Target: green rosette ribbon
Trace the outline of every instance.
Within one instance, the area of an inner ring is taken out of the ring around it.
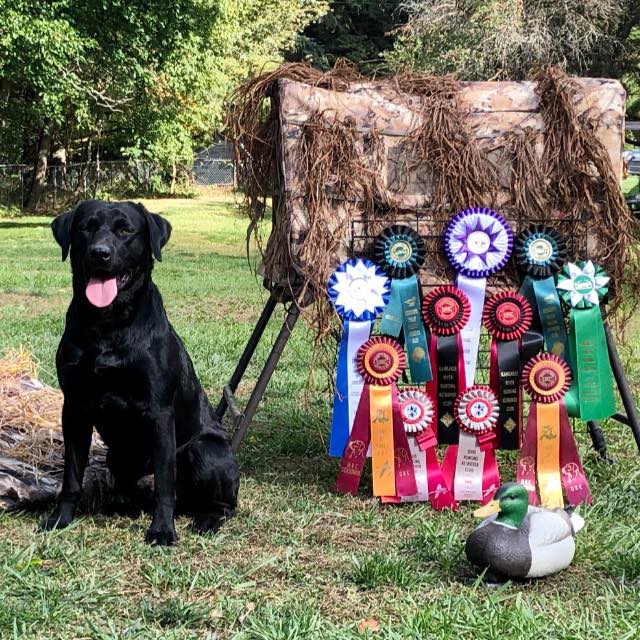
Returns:
[[[607,295],[610,279],[601,267],[590,261],[580,261],[576,263],[567,263],[558,274],[557,289],[563,301],[570,307],[569,324],[569,349],[574,371],[573,383],[566,397],[566,404],[570,415],[586,420],[599,420],[609,417],[615,413],[616,409],[613,385],[613,378],[600,306],[600,302]]]

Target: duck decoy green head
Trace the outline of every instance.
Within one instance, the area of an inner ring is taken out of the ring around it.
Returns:
[[[493,500],[486,505],[475,511],[473,515],[479,518],[485,518],[495,513],[499,513],[495,521],[514,528],[519,528],[527,514],[528,506],[528,494],[526,488],[518,483],[510,482],[502,485],[496,493]]]

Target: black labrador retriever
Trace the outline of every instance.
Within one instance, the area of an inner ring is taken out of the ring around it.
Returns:
[[[231,445],[203,390],[183,344],[169,322],[159,292],[151,278],[154,259],[161,261],[161,250],[170,237],[171,226],[163,217],[148,212],[143,205],[126,202],[105,202],[93,200],[80,203],[75,210],[61,215],[52,222],[53,235],[62,249],[62,260],[70,253],[73,278],[73,293],[56,359],[59,382],[64,395],[62,422],[65,450],[64,482],[57,508],[41,526],[42,531],[63,527],[72,522],[80,495],[94,425],[107,447],[107,465],[114,478],[116,492],[131,493],[141,476],[154,473],[153,516],[145,541],[166,546],[176,542],[174,519],[175,507],[193,515],[193,529],[202,532],[214,532],[235,513],[240,472]]]

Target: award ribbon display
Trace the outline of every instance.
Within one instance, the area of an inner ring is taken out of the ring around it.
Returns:
[[[430,347],[430,356],[432,368],[435,373],[433,380],[426,385],[427,390],[436,401],[436,423],[438,442],[442,444],[456,444],[458,440],[458,430],[455,425],[454,406],[458,394],[466,388],[464,354],[461,333],[469,318],[470,310],[468,297],[459,289],[450,285],[444,285],[433,289],[424,299],[422,310],[424,320],[431,332]]]
[[[525,275],[519,293],[524,296],[535,311],[541,326],[547,351],[556,355],[565,360],[571,367],[567,334],[559,297],[555,285],[554,276],[561,270],[567,259],[566,245],[562,236],[553,228],[543,225],[530,225],[518,235],[515,245],[516,264]]]
[[[417,494],[417,489],[410,449],[400,413],[396,383],[406,364],[404,350],[394,339],[376,336],[370,339],[361,346],[357,355],[357,367],[365,382],[353,425],[341,463],[336,488],[340,492],[356,495],[370,442],[372,451],[373,494],[377,496],[411,496]]]
[[[466,381],[468,385],[474,383],[486,285],[486,278],[503,268],[510,257],[513,245],[513,233],[505,219],[493,210],[486,208],[473,208],[465,210],[458,214],[449,222],[444,235],[444,247],[447,258],[457,273],[456,284],[468,296],[470,303],[470,316],[468,324],[462,331],[462,338],[465,356]]]
[[[450,508],[456,510],[458,506],[445,482],[436,452],[437,440],[433,428],[435,415],[433,400],[421,390],[416,388],[405,388],[398,394],[398,402],[403,423],[412,457],[417,487],[417,492],[415,496],[382,498],[382,502],[404,502],[429,501],[434,509],[439,510]]]
[[[390,295],[390,282],[382,270],[371,261],[360,259],[350,259],[339,266],[328,279],[328,295],[343,323],[343,331],[338,350],[338,355],[332,423],[328,455],[342,457],[352,426],[364,383],[356,365],[356,355],[360,347],[370,336],[372,325],[387,303]]]
[[[522,419],[522,396],[520,384],[522,338],[530,327],[532,320],[532,309],[524,297],[514,292],[503,292],[490,297],[486,302],[483,315],[483,322],[492,339],[490,353],[490,385],[499,400],[500,410],[497,427],[498,448],[516,450],[520,448]]]
[[[424,263],[426,253],[424,239],[410,227],[403,225],[394,225],[382,231],[375,241],[375,260],[385,271],[392,280],[390,300],[384,311],[380,327],[380,334],[398,337],[403,329],[411,379],[414,384],[430,381],[432,376],[429,360],[427,339],[424,327],[420,317],[420,292],[417,273]]]
[[[571,362],[573,366],[573,384],[567,396],[567,405],[570,415],[574,415],[584,420],[599,420],[609,417],[615,413],[616,407],[613,389],[613,380],[602,316],[599,304],[607,293],[610,279],[602,268],[590,261],[581,261],[577,263],[568,262],[558,274],[557,288],[561,297],[570,308],[569,321],[569,347]]]
[[[497,397],[490,387],[482,385],[473,385],[459,395],[456,402],[455,417],[460,430],[459,444],[448,448],[443,461],[443,474],[448,486],[453,488],[454,500],[467,500],[480,501],[484,504],[491,500],[500,485],[499,473],[494,449],[496,441],[496,427],[499,415],[499,406]]]
[[[565,361],[553,354],[544,353],[532,358],[523,369],[522,383],[532,400],[523,444],[518,465],[517,481],[525,487],[529,494],[529,503],[533,505],[541,504],[548,508],[560,508],[564,506],[563,485],[569,504],[574,506],[583,502],[591,503],[591,495],[581,462],[563,399],[571,383],[571,372]],[[539,490],[540,498],[536,492],[536,479]]]

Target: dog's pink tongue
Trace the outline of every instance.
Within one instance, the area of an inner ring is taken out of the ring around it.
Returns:
[[[86,288],[86,296],[90,303],[97,307],[102,308],[111,304],[118,294],[116,277],[106,279],[91,278]]]

